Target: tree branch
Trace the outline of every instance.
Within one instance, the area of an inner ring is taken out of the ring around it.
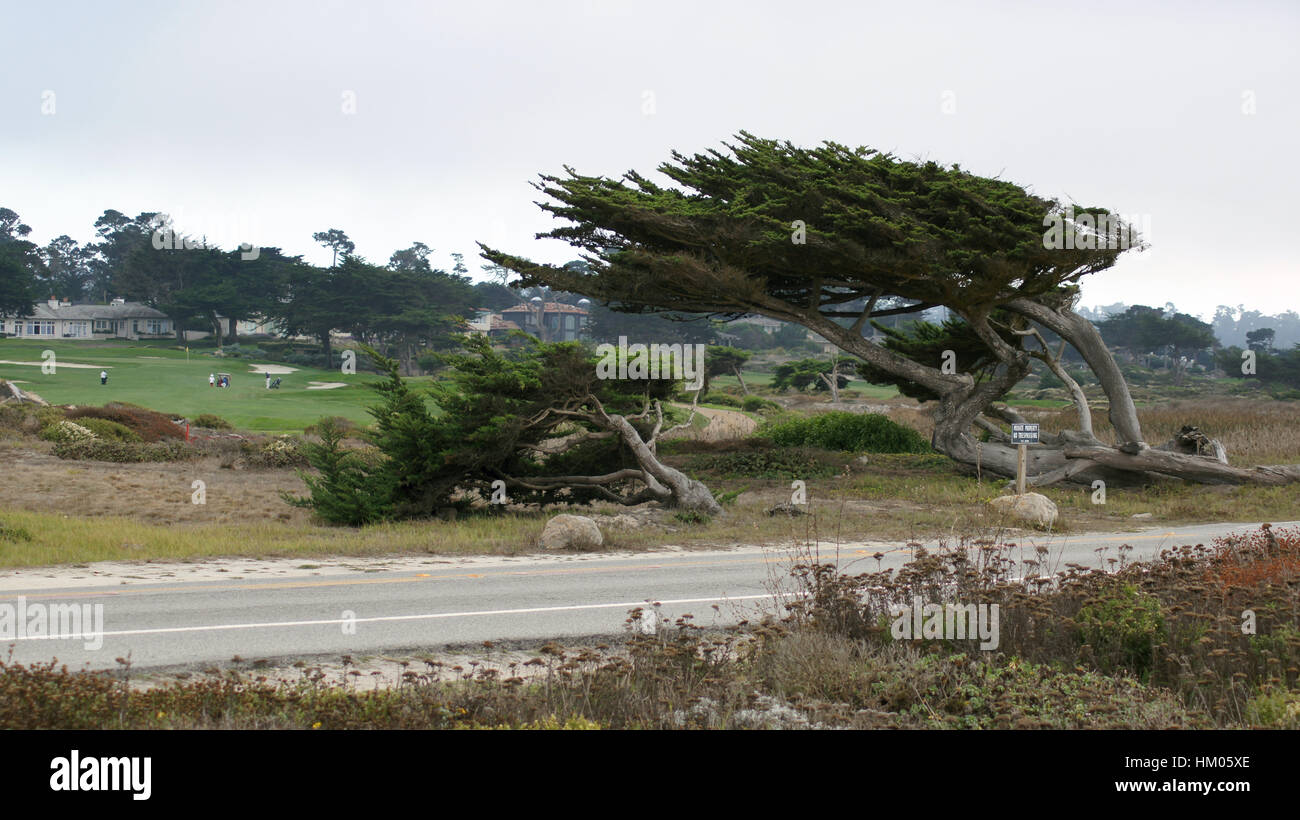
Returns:
[[[1059,358],[1052,356],[1047,343],[1037,328],[1031,326],[1026,330],[1013,330],[1017,335],[1024,336],[1032,335],[1041,346],[1042,351],[1029,351],[1030,355],[1044,362],[1053,373],[1064,383],[1071,394],[1075,405],[1081,432],[1095,439],[1092,423],[1091,413],[1086,396],[1077,381],[1060,365]]]
[[[868,320],[871,316],[878,299],[881,294],[880,289],[873,292],[864,309],[851,326],[849,331],[861,335],[862,330]]]

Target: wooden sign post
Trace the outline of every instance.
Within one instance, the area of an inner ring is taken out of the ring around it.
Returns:
[[[1020,495],[1024,495],[1026,488],[1027,456],[1027,448],[1029,444],[1039,444],[1040,425],[1036,423],[1013,423],[1012,428],[1012,443],[1018,445],[1017,464],[1016,493]]]

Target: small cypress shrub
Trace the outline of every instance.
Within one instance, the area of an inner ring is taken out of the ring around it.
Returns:
[[[207,413],[202,413],[190,421],[193,426],[209,429],[220,430],[232,430],[234,425],[218,415]]]
[[[300,497],[282,491],[281,498],[293,506],[312,509],[323,520],[336,524],[359,526],[384,519],[391,508],[391,492],[382,472],[372,470],[360,454],[341,446],[346,432],[330,418],[324,418],[315,425],[320,442],[303,444],[307,462],[318,472],[317,477],[298,471],[311,493],[308,497]]]

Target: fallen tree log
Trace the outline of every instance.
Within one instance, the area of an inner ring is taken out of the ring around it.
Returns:
[[[0,403],[6,403],[13,400],[19,404],[30,403],[39,406],[49,406],[47,401],[33,393],[24,392],[15,384],[6,380],[0,379]]]
[[[1254,484],[1274,486],[1300,481],[1300,465],[1282,465],[1258,466],[1250,469],[1234,467],[1223,463],[1212,457],[1183,454],[1147,447],[1131,455],[1109,447],[1066,447],[1063,453],[1067,459],[1085,459],[1103,466],[1127,471],[1152,472],[1206,484]]]

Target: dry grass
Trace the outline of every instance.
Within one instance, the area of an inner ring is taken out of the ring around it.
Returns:
[[[172,525],[240,525],[275,522],[300,525],[309,523],[310,514],[281,502],[279,491],[302,492],[306,488],[292,469],[236,470],[223,468],[217,456],[187,462],[127,463],[63,460],[51,454],[49,444],[28,441],[0,444],[0,456],[9,467],[11,477],[21,475],[24,479],[0,481],[0,508],[12,508],[70,516],[121,516],[145,523]],[[193,504],[193,481],[204,481],[206,498],[204,504]]]
[[[444,554],[517,554],[535,550],[544,521],[557,510],[463,518],[458,522],[422,521],[355,529],[319,526],[306,511],[282,503],[279,492],[303,493],[303,484],[293,469],[225,469],[220,455],[183,463],[120,464],[61,460],[50,454],[50,445],[12,432],[0,444],[8,478],[0,484],[0,524],[26,529],[33,539],[2,542],[0,566],[15,567],[121,559],[168,560],[222,556]],[[743,491],[725,515],[699,524],[676,520],[670,510],[656,514],[657,524],[636,529],[606,529],[606,548],[638,550],[672,544],[694,548],[803,541],[811,537],[848,542],[872,540],[924,540],[994,527],[985,502],[1003,492],[1004,479],[978,481],[941,456],[869,456],[862,462],[850,454],[828,454],[828,477],[807,479],[810,518],[767,517],[765,510],[790,498],[790,478],[758,478],[702,472],[697,476],[716,492]],[[1300,487],[1214,487],[1172,484],[1142,489],[1110,489],[1105,506],[1091,504],[1091,488],[1061,485],[1043,491],[1062,509],[1059,531],[1115,531],[1145,526],[1224,521],[1290,520],[1300,508]],[[1184,424],[1196,425],[1225,443],[1234,464],[1300,462],[1299,404],[1227,399],[1182,401],[1141,410],[1151,440],[1170,435]],[[1072,407],[1057,409],[1025,408],[1023,412],[1051,431],[1075,424]],[[930,421],[927,411],[894,400],[890,417],[926,433]],[[205,481],[206,504],[192,504],[194,480]],[[684,467],[691,451],[672,452],[668,461]],[[1103,439],[1110,431],[1102,409],[1095,422]],[[609,504],[575,512],[622,512]],[[1136,513],[1152,513],[1149,519],[1133,521]]]
[[[1158,444],[1168,440],[1185,425],[1195,426],[1211,437],[1219,439],[1227,450],[1230,463],[1235,466],[1247,467],[1259,465],[1300,463],[1300,402],[1294,402],[1226,397],[1216,397],[1161,402],[1139,406],[1138,411],[1144,435],[1149,442]],[[1077,414],[1072,404],[1064,401],[1059,408],[1023,407],[1016,408],[1027,420],[1040,423],[1045,433],[1078,428]],[[928,438],[932,435],[934,426],[929,407],[892,402],[887,415],[895,421],[913,427]],[[1115,443],[1114,430],[1107,415],[1107,404],[1092,407],[1094,432],[1104,442]]]
[[[1195,426],[1211,437],[1219,439],[1225,445],[1231,465],[1246,467],[1264,464],[1285,464],[1300,463],[1300,403],[1242,398],[1217,397],[1189,400],[1177,400],[1139,407],[1139,417],[1146,439],[1153,443],[1162,443],[1174,435],[1185,425]],[[1048,433],[1077,427],[1077,416],[1072,405],[1056,409],[1020,408],[1026,419],[1040,422]],[[1107,417],[1106,406],[1093,407],[1094,430],[1101,440],[1115,442],[1114,430]]]

